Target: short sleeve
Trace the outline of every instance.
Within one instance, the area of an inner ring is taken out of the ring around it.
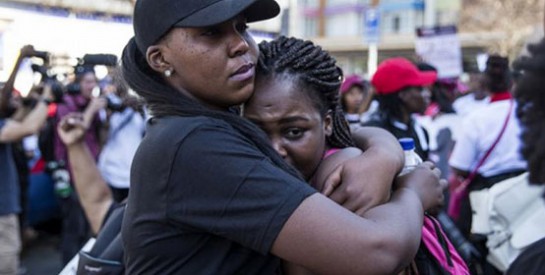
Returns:
[[[472,116],[467,116],[464,120],[458,137],[454,148],[449,161],[449,165],[457,169],[464,171],[470,171],[474,167],[478,153],[478,139],[479,135],[478,130],[474,124]]]
[[[265,156],[252,145],[250,141],[227,126],[202,126],[192,131],[180,144],[169,180],[167,204],[167,218],[187,230],[204,231],[233,241],[263,254],[267,254],[285,222],[304,199],[315,192],[309,185],[278,168]]]

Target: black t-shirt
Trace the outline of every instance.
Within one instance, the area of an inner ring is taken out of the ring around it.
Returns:
[[[200,117],[169,117],[149,120],[145,138],[136,153],[131,170],[131,189],[122,229],[127,274],[273,274],[279,269],[279,260],[268,252],[285,222],[304,199],[315,192],[310,186],[278,168],[245,137],[222,120]]]

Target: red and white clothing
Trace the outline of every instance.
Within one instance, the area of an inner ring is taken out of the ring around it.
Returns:
[[[491,103],[464,118],[459,136],[449,161],[450,166],[465,171],[473,171],[479,161],[492,145],[498,136],[502,128],[509,110],[511,98],[509,92],[495,94],[491,98]],[[520,137],[521,133],[521,127],[515,113],[516,111],[516,104],[514,101],[510,114],[510,120],[500,140],[483,165],[479,168],[478,173],[485,177],[489,177],[509,172],[526,169],[526,162],[520,153],[520,149],[522,144]]]

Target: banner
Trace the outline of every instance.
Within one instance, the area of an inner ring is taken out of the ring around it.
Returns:
[[[415,41],[415,46],[416,54],[421,57],[424,62],[428,63],[438,69],[438,78],[451,78],[460,76],[463,72],[462,63],[462,55],[460,43],[455,26],[441,26],[443,27],[423,28],[417,28],[417,38]]]

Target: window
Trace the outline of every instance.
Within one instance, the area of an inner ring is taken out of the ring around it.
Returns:
[[[398,33],[400,32],[401,24],[401,20],[399,16],[394,16],[393,19],[392,26],[392,30],[394,33]]]
[[[303,36],[308,38],[315,37],[316,37],[318,33],[317,30],[317,19],[315,18],[305,18],[304,21],[304,25]]]

